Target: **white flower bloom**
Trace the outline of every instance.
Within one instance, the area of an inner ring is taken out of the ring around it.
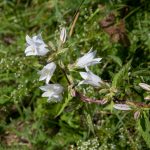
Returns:
[[[79,83],[79,85],[82,84],[89,84],[95,87],[100,87],[101,85],[102,83],[103,85],[103,82],[100,77],[94,74],[86,67],[86,71],[88,72],[80,72],[81,77],[84,79],[84,80]]]
[[[41,71],[40,71],[37,73],[41,75],[39,79],[39,81],[46,80],[46,84],[48,84],[56,68],[56,64],[53,62],[50,63],[45,66],[44,67]]]
[[[121,110],[131,110],[131,108],[126,104],[115,104],[112,106],[116,109]]]
[[[26,35],[27,49],[26,47],[25,52],[26,56],[36,55],[41,56],[46,55],[48,51],[48,49],[46,49],[47,46],[44,42],[41,36],[41,34],[40,34],[36,36],[34,36],[31,38],[27,35]]]
[[[65,43],[66,39],[66,28],[64,26],[61,30],[60,35],[60,39],[62,43]]]
[[[145,90],[150,91],[150,85],[143,83],[139,83],[139,86]]]
[[[48,97],[48,101],[61,101],[63,97],[62,98],[63,87],[59,84],[48,84],[44,86],[41,86],[40,89],[45,92],[42,94],[42,97]]]
[[[85,68],[83,67],[89,66],[100,63],[100,60],[103,58],[95,58],[94,60],[95,54],[96,56],[96,51],[93,51],[92,53],[92,47],[89,52],[77,60],[76,66],[80,68]]]

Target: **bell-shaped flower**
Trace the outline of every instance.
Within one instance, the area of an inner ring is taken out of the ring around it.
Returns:
[[[44,43],[44,42],[41,36],[41,34],[40,34],[36,36],[33,36],[32,38],[27,35],[26,35],[27,49],[26,47],[25,52],[26,56],[36,55],[41,56],[43,56],[47,54],[48,50],[46,47],[48,46]]]
[[[41,71],[40,71],[37,73],[41,75],[39,79],[39,81],[46,80],[46,84],[48,84],[56,68],[56,64],[53,62],[50,63],[45,66],[44,67]]]
[[[99,76],[98,76],[94,74],[86,67],[86,71],[88,72],[80,72],[81,77],[83,77],[81,78],[85,79],[80,82],[79,81],[79,85],[84,84],[89,84],[95,87],[99,87],[104,83]]]
[[[63,27],[60,32],[60,39],[62,43],[65,43],[66,39],[66,29],[67,28]]]
[[[130,108],[127,104],[115,104],[112,106],[116,109],[121,110],[131,110],[131,106]]]
[[[150,93],[150,85],[149,85],[145,83],[139,83],[139,86],[145,90],[149,91]]]
[[[63,87],[59,84],[48,84],[44,86],[41,86],[40,89],[45,92],[42,94],[42,97],[48,97],[48,101],[57,101],[55,102],[61,101],[63,97],[62,98]]]
[[[76,65],[76,67],[83,68],[87,67],[88,66],[94,65],[100,63],[100,60],[103,58],[94,58],[96,54],[96,51],[93,51],[92,53],[92,47],[89,52],[77,60]]]

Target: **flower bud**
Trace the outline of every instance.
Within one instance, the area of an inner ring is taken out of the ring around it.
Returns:
[[[116,109],[121,110],[131,110],[131,108],[126,104],[114,104],[114,106],[112,106]]]
[[[139,86],[145,90],[150,91],[150,85],[143,83],[139,83]]]
[[[63,27],[60,32],[60,39],[62,43],[65,43],[66,39],[66,29],[67,28]]]
[[[134,119],[137,120],[140,116],[140,111],[136,111],[134,114]]]

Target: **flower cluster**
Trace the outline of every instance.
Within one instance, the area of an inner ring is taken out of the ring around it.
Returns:
[[[92,47],[90,50],[90,51],[80,58],[78,59],[74,65],[77,68],[83,68],[87,71],[85,72],[79,72],[79,73],[83,79],[78,85],[84,84],[88,84],[93,86],[96,87],[102,87],[100,86],[104,83],[103,82],[100,77],[91,72],[88,67],[98,64],[101,60],[103,58],[95,58],[96,52],[97,51],[92,51]],[[48,101],[53,101],[51,100],[58,101],[62,100],[62,96],[63,88],[60,84],[56,83],[57,84],[49,84],[50,81],[56,69],[56,63],[54,62],[50,62],[45,66],[44,66],[42,70],[37,73],[40,75],[39,81],[45,80],[46,84],[46,85],[39,88],[43,91],[45,92],[42,95],[42,97],[48,97]],[[26,37],[27,47],[25,50],[26,57],[27,56],[35,55],[39,56],[43,56],[45,55],[50,51],[46,48],[48,47],[44,42],[42,38],[41,34],[34,36],[32,38],[27,35]],[[66,34],[66,29],[63,27],[60,32],[60,43],[63,44],[66,42],[67,32]]]
[[[103,83],[103,82],[100,77],[91,72],[88,67],[96,64],[100,63],[100,62],[102,58],[94,58],[96,54],[96,51],[93,51],[92,53],[92,47],[89,52],[77,60],[76,65],[76,67],[81,68],[85,68],[86,72],[80,72],[81,77],[84,79],[84,80],[79,83],[79,85],[82,84],[89,84],[95,87],[100,87]]]
[[[116,90],[112,88],[110,88],[110,85],[106,83],[98,76],[92,72],[89,68],[94,65],[101,63],[102,58],[95,58],[96,56],[96,51],[93,51],[92,47],[88,52],[81,57],[77,59],[75,63],[67,66],[73,66],[72,67],[73,69],[77,68],[78,69],[83,69],[86,71],[80,71],[79,73],[81,77],[84,80],[80,81],[79,80],[78,86],[82,85],[83,84],[87,84],[97,88],[107,87],[109,89],[110,93],[106,94],[106,96],[104,99],[98,100],[88,98],[77,91],[74,91],[73,97],[77,95],[80,96],[81,100],[85,101],[86,102],[92,102],[100,104],[105,104],[108,100],[114,96]],[[55,60],[55,57],[59,56],[59,54],[65,52],[67,48],[63,48],[62,44],[63,45],[66,41],[67,35],[66,30],[67,29],[63,27],[60,32],[60,41],[57,51],[56,48],[53,56],[53,53],[50,57],[50,60],[54,60],[55,61],[49,61],[49,58],[48,60],[48,64],[45,65],[42,70],[38,71],[39,76],[40,74],[39,81],[41,81],[45,80],[45,86],[41,86],[40,89],[44,92],[41,97],[48,97],[48,101],[53,101],[57,102],[62,100],[63,98],[62,94],[64,90],[63,86],[57,83],[50,83],[52,77],[56,69],[58,64]],[[49,51],[48,49],[48,45],[43,41],[41,34],[34,36],[32,38],[27,35],[26,38],[27,46],[25,50],[25,55],[28,56],[34,55],[38,56],[42,56],[46,55]],[[125,103],[120,103],[118,104],[114,102],[113,108],[117,109],[118,110],[125,110],[123,111],[133,110],[138,104],[131,102],[126,103],[126,100]],[[70,86],[70,84],[74,85],[74,84],[70,82],[65,71],[63,62],[59,60],[59,66],[64,74],[69,84]],[[139,83],[139,85],[142,89],[146,90],[148,94],[150,93],[150,85],[149,85],[145,83]],[[137,119],[140,115],[140,110],[139,111],[138,108],[134,114],[134,118]],[[150,99],[149,94],[148,97],[145,97],[145,99]],[[69,67],[67,68],[69,71]]]
[[[62,96],[63,88],[60,84],[56,83],[57,84],[49,84],[50,81],[56,68],[56,66],[55,62],[51,62],[44,66],[42,70],[37,73],[40,75],[39,81],[45,80],[46,84],[45,86],[41,86],[40,89],[45,92],[42,95],[42,97],[48,97],[48,101],[57,101],[55,102],[62,100]],[[28,56],[35,55],[39,56],[43,56],[47,54],[50,51],[46,48],[48,47],[44,42],[42,38],[41,34],[34,36],[32,38],[27,35],[26,37],[27,47],[25,50],[25,55]],[[65,42],[66,38],[66,29],[64,28],[62,28],[60,36],[60,40],[63,44]]]

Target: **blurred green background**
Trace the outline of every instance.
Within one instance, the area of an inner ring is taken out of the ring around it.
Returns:
[[[68,37],[68,41],[67,46],[72,50],[66,63],[73,63],[76,58],[86,52],[92,47],[97,50],[97,55],[103,58],[101,64],[91,69],[98,75],[111,84],[116,74],[132,59],[131,63],[124,74],[120,74],[121,79],[117,81],[116,86],[119,90],[118,95],[119,98],[133,100],[140,102],[145,102],[143,97],[147,94],[137,86],[141,81],[150,84],[150,0],[57,0],[1,0],[0,3],[0,140],[0,149],[4,149],[21,150],[25,149],[46,150],[122,150],[149,150],[150,140],[150,129],[148,129],[149,121],[148,117],[142,117],[140,121],[145,118],[144,124],[147,123],[145,130],[140,130],[141,126],[138,121],[134,120],[132,112],[112,111],[105,106],[83,103],[77,97],[71,100],[60,116],[55,117],[63,103],[47,103],[46,99],[41,98],[41,92],[38,87],[44,84],[38,81],[39,76],[37,72],[43,66],[45,62],[44,58],[36,57],[25,57],[24,51],[26,47],[26,43],[25,38],[26,34],[32,36],[42,32],[42,36],[45,42],[51,41],[55,44],[56,40],[59,36],[59,30],[61,26],[67,27],[68,33],[73,21],[76,13],[80,12],[79,16],[75,25],[71,38]],[[106,20],[110,14],[114,14],[115,18],[115,22]],[[110,30],[104,27],[107,23],[114,24]],[[95,96],[90,87],[86,92],[91,96]],[[56,73],[56,77],[63,78]],[[149,111],[145,114],[149,117]]]

